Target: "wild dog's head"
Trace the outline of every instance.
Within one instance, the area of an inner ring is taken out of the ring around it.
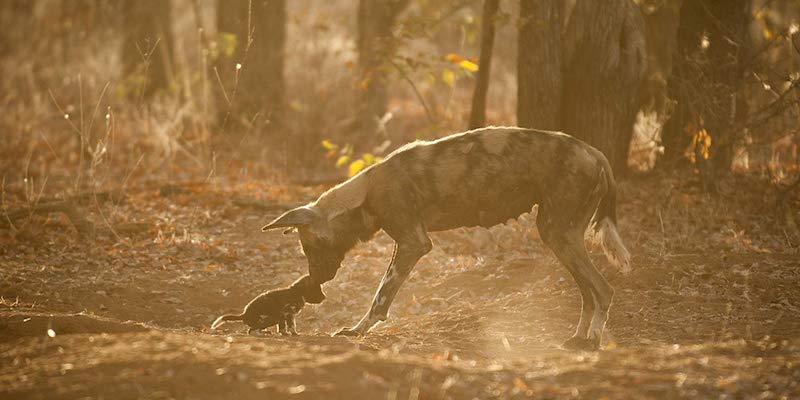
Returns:
[[[330,222],[325,215],[312,206],[308,205],[289,210],[261,229],[264,231],[278,229],[284,229],[288,232],[295,228],[299,233],[303,251],[308,261],[309,274],[315,283],[320,284],[333,279],[347,251],[351,249],[358,240],[358,235],[353,234],[359,227],[350,226],[353,220],[346,215],[341,216]]]
[[[318,304],[324,301],[326,297],[319,284],[313,281],[309,275],[305,275],[296,281],[291,285],[291,289],[297,290],[301,295],[306,303]]]

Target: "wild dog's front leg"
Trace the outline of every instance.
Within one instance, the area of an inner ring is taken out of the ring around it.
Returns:
[[[421,257],[431,250],[432,245],[424,230],[419,230],[415,240],[411,240],[397,243],[392,261],[384,276],[373,300],[369,311],[354,327],[341,329],[336,335],[353,336],[364,336],[376,323],[386,320],[389,308],[402,284],[406,280],[414,266]]]

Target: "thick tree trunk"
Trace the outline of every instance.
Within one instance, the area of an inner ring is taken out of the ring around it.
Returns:
[[[686,132],[685,127],[692,124],[706,128],[712,140],[711,157],[718,170],[729,170],[732,159],[733,144],[741,124],[747,117],[747,104],[742,93],[745,71],[745,61],[749,50],[748,27],[750,8],[750,0],[695,0],[683,2],[680,13],[680,26],[678,32],[675,77],[669,83],[670,96],[678,101],[675,114],[665,127],[664,140],[667,158],[681,157],[691,140],[691,132]]]
[[[389,61],[394,53],[396,45],[392,32],[392,28],[398,16],[408,4],[408,0],[359,0],[357,19],[358,27],[358,46],[361,99],[361,108],[359,112],[359,126],[350,141],[360,151],[370,151],[375,145],[379,121],[387,111],[387,81]]]
[[[726,98],[717,98],[713,108],[721,111],[716,116],[710,113],[706,121],[709,129],[716,132],[717,139],[712,144],[714,166],[719,170],[729,171],[733,157],[733,145],[736,140],[748,113],[746,100],[743,95],[743,82],[745,82],[745,64],[749,51],[748,24],[750,13],[750,0],[706,0],[706,13],[710,14],[708,32],[710,46],[708,52],[710,75],[725,91]]]
[[[4,29],[0,30],[0,57],[5,57],[12,53],[14,49],[18,47],[22,41],[22,35],[21,31],[25,32],[32,20],[34,1],[28,0],[6,0],[0,4],[0,25],[7,27],[14,25],[18,29]],[[19,29],[19,26],[24,24],[25,29]]]
[[[486,100],[489,84],[491,64],[495,32],[495,18],[499,4],[499,0],[485,0],[482,17],[481,47],[480,54],[479,65],[473,97],[468,129],[475,129],[484,126],[486,122]]]
[[[563,85],[562,70],[562,15],[561,2],[557,0],[541,0],[533,1],[521,0],[520,4],[517,73],[518,71],[518,97],[517,122],[519,126],[554,130],[561,129],[561,114]]]
[[[286,37],[286,0],[220,0],[218,3],[217,20],[222,46],[235,45],[232,54],[221,54],[215,64],[223,87],[215,88],[218,105],[224,126],[231,121],[254,122],[258,132],[273,131],[280,124],[285,102],[284,56]]]
[[[679,23],[681,4],[684,0],[670,0],[658,2],[652,0],[653,6],[643,5],[646,33],[647,65],[644,82],[640,99],[642,110],[652,110],[663,116],[670,115],[671,101],[667,92],[667,83],[672,73],[673,63],[677,47],[677,35]]]
[[[561,114],[561,126],[564,131],[583,140],[604,152],[618,175],[625,171],[633,124],[639,103],[638,98],[639,90],[646,67],[645,35],[644,21],[638,6],[630,0],[578,0],[569,21],[564,38],[564,85]]]
[[[172,52],[171,17],[171,5],[169,0],[126,0],[123,4],[123,33],[122,56],[123,72],[131,84],[132,91],[138,98],[149,97],[158,91],[168,88],[172,78],[172,64],[170,59]]]

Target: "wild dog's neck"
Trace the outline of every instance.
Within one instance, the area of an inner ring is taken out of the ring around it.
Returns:
[[[331,226],[333,230],[335,239],[335,245],[343,254],[350,250],[360,241],[367,241],[371,239],[378,230],[373,216],[366,211],[363,207],[358,207],[347,211],[331,221]]]

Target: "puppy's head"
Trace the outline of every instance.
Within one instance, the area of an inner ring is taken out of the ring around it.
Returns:
[[[291,288],[298,291],[303,298],[307,303],[318,304],[324,301],[326,297],[322,290],[321,286],[313,281],[309,275],[305,275],[292,284]]]

